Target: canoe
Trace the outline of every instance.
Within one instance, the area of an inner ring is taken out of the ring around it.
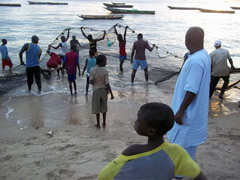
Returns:
[[[194,7],[182,7],[172,6],[168,6],[168,8],[176,10],[197,10],[200,8]]]
[[[115,15],[112,14],[108,15],[77,15],[80,17],[84,19],[121,19],[125,16],[123,15]]]
[[[132,5],[127,5],[124,3],[113,3],[111,4],[107,3],[103,3],[106,7],[110,7],[121,8],[131,8],[134,6]]]
[[[199,8],[198,10],[202,11],[200,12],[209,13],[227,13],[234,14],[235,12],[236,11],[228,10],[219,10],[207,9]]]
[[[4,3],[0,3],[0,6],[6,6],[17,7],[21,7],[21,4],[10,4]]]
[[[232,9],[240,10],[240,7],[235,7],[231,6]]]
[[[116,3],[112,2],[113,5],[123,5],[127,3]]]
[[[68,5],[68,3],[52,2],[39,2],[29,1],[27,2],[31,5]]]
[[[130,9],[132,10],[125,9],[113,8],[107,7],[105,8],[113,13],[117,13],[132,14],[155,14],[155,11],[144,10]]]

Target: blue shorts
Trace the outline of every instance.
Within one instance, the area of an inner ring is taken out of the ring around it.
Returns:
[[[76,80],[76,74],[68,74],[68,81],[72,82]]]
[[[134,59],[133,62],[132,68],[135,70],[137,70],[140,65],[141,67],[142,71],[143,70],[147,68],[148,66],[147,61],[145,60],[140,60]]]
[[[119,55],[119,61],[121,62],[126,59],[127,59],[127,56],[125,56]]]

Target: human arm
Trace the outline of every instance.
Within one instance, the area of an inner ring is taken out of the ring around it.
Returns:
[[[116,29],[116,25],[114,25],[114,31],[117,36],[118,36],[118,33]]]
[[[93,39],[96,41],[100,41],[104,39],[106,34],[106,31],[104,29],[104,33],[102,37],[98,39]]]
[[[154,43],[151,48],[148,43],[147,41],[147,45],[146,48],[151,52],[154,48],[156,45]]]
[[[181,125],[183,124],[182,120],[184,116],[184,113],[185,111],[192,102],[194,99],[196,95],[196,94],[193,93],[189,91],[187,91],[183,100],[182,104],[181,104],[179,109],[175,115],[175,117],[174,118],[177,124]]]
[[[68,33],[67,36],[65,40],[66,42],[69,38],[70,30],[70,28],[67,29]]]
[[[87,63],[88,59],[86,59],[85,64],[83,69],[82,76],[83,76],[85,71],[87,67]]]
[[[78,65],[79,78],[81,76],[80,65],[78,63],[77,67]]]
[[[88,39],[88,38],[84,32],[83,29],[83,27],[80,28],[82,33],[84,37]]]
[[[42,53],[42,49],[40,48],[39,58],[40,58]]]
[[[131,57],[131,65],[133,63],[133,59],[135,52],[136,48],[135,47],[135,43],[132,48]]]
[[[112,92],[110,84],[106,84],[107,89],[111,96],[111,99],[114,99],[114,96]]]
[[[126,35],[128,26],[125,27],[124,36],[124,41],[126,41]]]
[[[54,46],[50,45],[48,46],[55,49],[59,49],[58,48],[63,46],[61,45],[63,44],[59,43],[58,46]]]
[[[77,44],[78,44],[80,48],[81,46],[81,45],[77,39]]]
[[[29,46],[29,45],[27,42],[26,45],[25,43],[19,53],[20,65],[25,65],[25,62],[24,64],[23,60],[22,56],[25,51],[27,51],[27,50]]]
[[[232,58],[230,57],[229,56],[228,60],[231,66],[231,69],[235,69],[234,65],[233,64]]]

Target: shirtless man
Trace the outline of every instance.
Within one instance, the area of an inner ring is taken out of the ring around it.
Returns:
[[[145,78],[147,82],[148,80],[148,65],[146,59],[145,53],[145,49],[147,49],[151,52],[155,46],[155,44],[154,43],[152,47],[149,46],[148,42],[143,40],[143,36],[140,32],[137,37],[139,39],[135,42],[134,42],[131,55],[131,63],[133,68],[131,77],[131,81],[133,84],[135,76],[135,75],[139,66],[141,66],[141,69],[144,70],[145,74]],[[135,52],[135,50],[136,51],[136,55]],[[134,55],[134,53],[135,54],[135,58]],[[134,60],[133,58],[134,57]]]

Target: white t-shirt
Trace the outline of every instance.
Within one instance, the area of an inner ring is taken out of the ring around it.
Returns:
[[[64,54],[66,54],[68,49],[67,48],[67,43],[65,42],[61,42],[62,48],[61,46],[61,51],[63,52],[59,53],[64,56],[66,55]]]
[[[229,74],[229,68],[227,63],[227,59],[230,59],[229,51],[225,49],[219,48],[217,49],[216,49],[212,52],[210,54],[212,65],[212,76],[218,76],[216,77],[224,76],[228,76]]]
[[[170,141],[174,143],[178,144],[184,147],[195,146],[199,145],[205,141],[207,137],[208,117],[209,93],[209,88],[211,72],[211,62],[209,54],[205,50],[201,50],[189,56],[184,65],[177,80],[172,103],[172,108],[175,114],[177,113],[182,103],[186,93],[188,91],[196,94],[195,98],[185,111],[183,119],[183,125],[179,125],[175,123],[172,129],[167,134]]]

